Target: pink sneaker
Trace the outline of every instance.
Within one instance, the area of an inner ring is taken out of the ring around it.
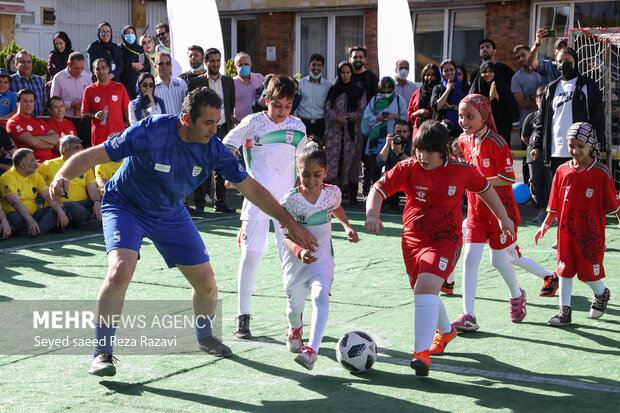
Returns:
[[[526,316],[526,292],[520,288],[522,294],[519,298],[509,299],[510,309],[510,320],[514,323],[518,323],[522,321]]]
[[[308,370],[312,370],[318,356],[316,352],[312,348],[308,346],[303,346],[303,350],[300,354],[296,356],[295,361],[296,362],[304,367]]]
[[[302,352],[303,343],[302,339],[302,335],[303,325],[298,328],[294,328],[290,325],[288,329],[288,334],[286,344],[287,349],[291,352],[298,353]]]
[[[459,331],[464,332],[470,332],[478,330],[479,326],[476,321],[476,318],[470,315],[462,313],[453,324],[454,328]]]

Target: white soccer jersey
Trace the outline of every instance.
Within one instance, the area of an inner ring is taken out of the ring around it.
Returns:
[[[302,121],[296,117],[290,116],[282,123],[275,123],[268,116],[266,112],[260,112],[245,117],[238,126],[229,132],[222,142],[237,151],[242,147],[244,156],[246,170],[251,176],[268,189],[276,199],[280,199],[295,187],[296,175],[296,158],[306,145],[306,128]],[[241,215],[241,220],[256,220],[269,219],[269,216],[245,199],[243,203]]]
[[[299,282],[307,281],[314,276],[329,276],[329,284],[333,278],[334,264],[331,239],[331,225],[332,211],[338,208],[341,203],[341,192],[338,187],[324,184],[317,202],[313,204],[309,203],[299,192],[297,187],[282,198],[281,203],[297,222],[302,225],[317,239],[319,246],[313,254],[318,259],[314,263],[304,264],[299,258],[295,257],[291,249],[286,246],[282,247],[282,263],[284,286],[287,289]]]

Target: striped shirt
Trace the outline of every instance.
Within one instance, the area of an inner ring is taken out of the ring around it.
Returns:
[[[34,92],[35,98],[35,106],[34,111],[30,116],[38,117],[43,115],[44,106],[47,99],[46,94],[45,82],[43,80],[39,75],[32,74],[30,80],[28,80],[21,76],[19,72],[12,75],[12,81],[10,85],[10,90],[17,92],[22,89],[29,88]]]
[[[165,109],[167,114],[178,115],[181,113],[181,105],[187,93],[187,83],[177,78],[171,78],[168,86],[163,82],[159,76],[155,80],[155,86],[154,95],[162,99],[164,102]]]

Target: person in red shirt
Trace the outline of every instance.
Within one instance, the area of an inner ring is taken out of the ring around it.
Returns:
[[[35,158],[39,163],[58,157],[52,151],[55,147],[58,154],[59,134],[50,129],[48,125],[44,120],[31,116],[34,110],[35,104],[35,97],[32,89],[22,89],[17,93],[18,112],[10,118],[7,124],[7,131],[18,148],[27,148],[32,149]]]
[[[561,327],[571,323],[571,307],[572,283],[575,275],[589,286],[595,295],[590,308],[590,318],[597,319],[604,315],[610,295],[610,290],[605,287],[603,280],[605,273],[603,266],[605,238],[606,214],[613,215],[620,211],[620,206],[609,167],[598,161],[598,143],[594,127],[586,122],[578,122],[570,126],[567,133],[567,143],[571,160],[559,166],[554,176],[545,220],[535,236],[536,245],[549,228],[550,223],[557,217],[558,221],[557,244],[557,271],[560,278],[560,304],[558,314],[548,321],[548,325]]]
[[[75,125],[68,119],[64,117],[66,111],[63,100],[58,96],[52,96],[45,105],[51,116],[47,122],[50,128],[59,134],[60,138],[66,135],[70,135],[77,136]]]
[[[452,271],[458,260],[462,244],[461,224],[462,220],[461,202],[465,190],[475,193],[486,203],[499,222],[498,226],[507,238],[515,235],[514,225],[496,192],[482,174],[469,164],[449,158],[449,137],[447,129],[437,121],[427,121],[419,129],[413,141],[414,157],[400,162],[386,173],[373,186],[367,199],[365,228],[369,233],[378,234],[383,228],[379,215],[383,200],[400,190],[406,194],[406,203],[403,218],[402,248],[407,273],[414,292],[415,314],[415,347],[411,365],[418,375],[428,375],[431,364],[430,354],[441,354],[450,340],[456,336],[456,330],[449,320],[444,306],[438,295],[441,287]]]
[[[540,295],[552,297],[557,289],[558,277],[529,258],[521,255],[516,240],[516,231],[514,237],[506,237],[486,204],[476,194],[469,192],[468,197],[467,234],[465,242],[465,256],[463,272],[463,312],[457,319],[454,324],[459,331],[476,331],[479,327],[473,311],[479,268],[485,243],[488,242],[491,250],[491,263],[503,278],[509,290],[510,300],[510,320],[516,323],[520,322],[526,317],[526,293],[519,287],[513,265],[517,265],[542,278],[545,282]],[[514,166],[510,150],[504,139],[498,134],[492,114],[490,100],[484,96],[477,94],[469,94],[459,103],[459,122],[463,130],[458,142],[465,159],[473,164],[487,179],[490,185],[494,187],[516,228],[520,222],[520,215],[513,194],[511,184],[515,182]]]
[[[92,117],[91,138],[92,146],[95,146],[105,141],[110,134],[121,132],[129,125],[128,108],[129,102],[129,98],[124,86],[120,83],[112,81],[109,76],[109,68],[105,59],[100,58],[93,61],[93,68],[97,81],[85,89],[82,101],[82,117]]]

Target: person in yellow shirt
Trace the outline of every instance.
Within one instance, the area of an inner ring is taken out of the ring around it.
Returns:
[[[25,237],[36,237],[57,228],[64,230],[70,220],[60,205],[52,200],[45,181],[37,172],[37,162],[31,149],[22,148],[15,151],[13,158],[13,167],[0,176],[0,186],[1,206],[13,230],[17,235]],[[48,203],[49,207],[40,208],[35,201],[38,194]]]
[[[88,230],[93,230],[101,227],[101,196],[96,183],[92,169],[74,179],[69,182],[69,189],[65,199],[61,199],[62,204],[69,218],[70,225],[75,226],[79,229]],[[57,172],[72,155],[84,150],[81,139],[73,135],[66,135],[60,139],[59,147],[60,146],[61,157],[45,161],[38,167],[37,171],[43,178],[48,186],[52,181]]]
[[[111,162],[100,164],[95,167],[95,175],[97,186],[102,194],[104,190],[104,187],[107,182],[115,173],[120,167],[123,163],[124,159],[117,162]]]

